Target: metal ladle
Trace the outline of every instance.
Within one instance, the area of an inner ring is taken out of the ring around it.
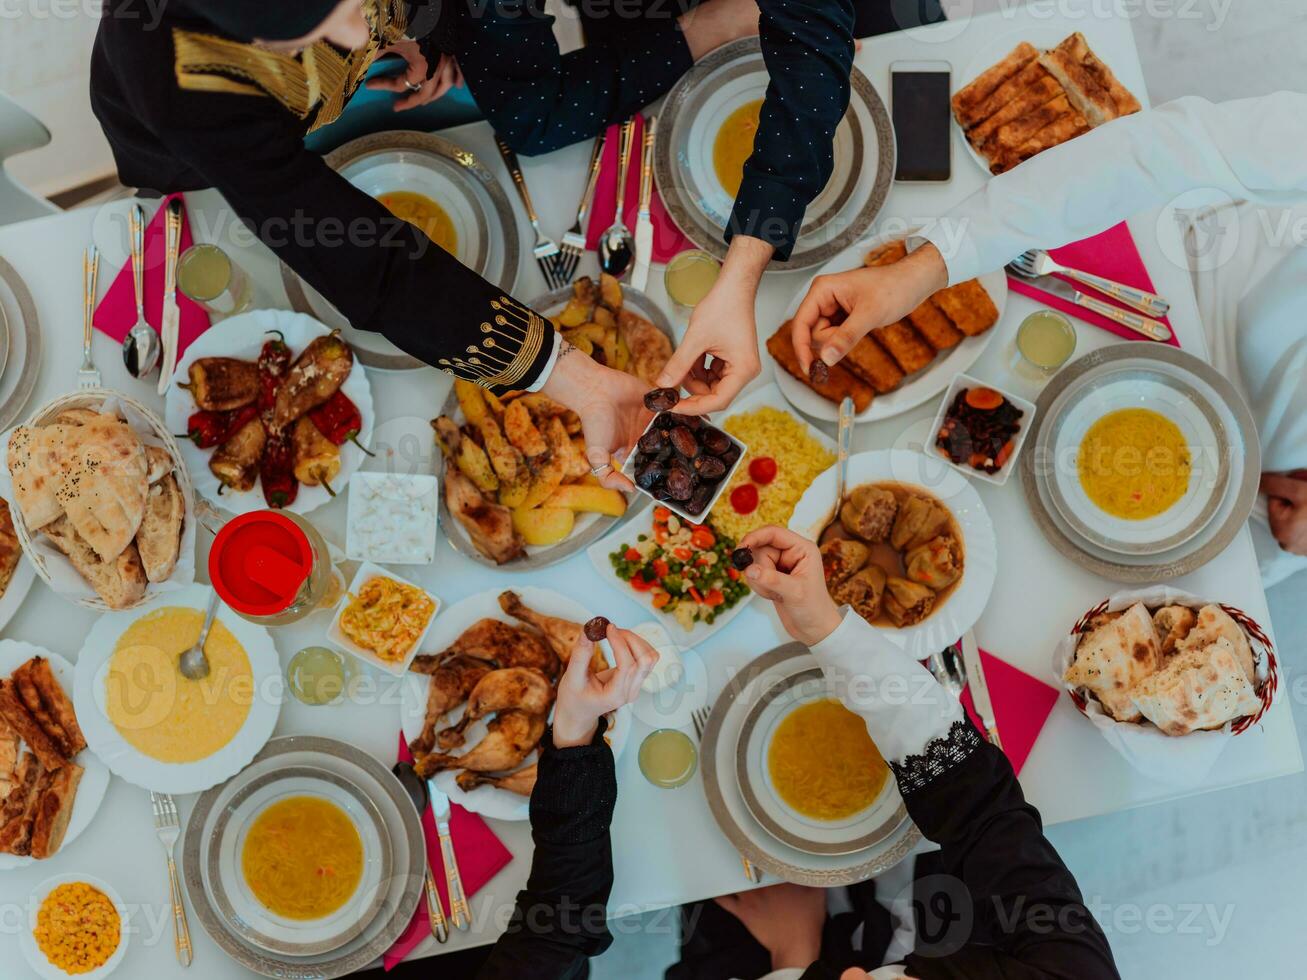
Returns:
[[[134,204],[130,213],[131,257],[137,316],[136,323],[123,339],[122,348],[124,363],[129,373],[136,378],[143,378],[153,372],[159,362],[161,347],[159,336],[146,320],[143,307],[144,223],[144,212],[139,204]]]
[[[623,124],[620,132],[618,181],[616,189],[616,206],[614,223],[599,237],[598,251],[601,270],[619,280],[625,276],[634,261],[635,249],[634,237],[624,222],[623,217],[625,192],[632,149],[634,119],[628,119]]]
[[[196,681],[201,680],[210,674],[210,666],[204,651],[204,647],[213,624],[219,599],[217,591],[212,589],[201,631],[195,644],[181,655],[179,666],[180,671],[185,678]]]

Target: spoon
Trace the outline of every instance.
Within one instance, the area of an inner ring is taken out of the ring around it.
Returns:
[[[134,204],[130,213],[131,257],[135,292],[137,322],[124,337],[122,348],[124,363],[130,374],[137,378],[148,376],[158,364],[161,346],[158,334],[150,327],[145,318],[143,302],[143,284],[144,214],[140,204]]]
[[[960,695],[967,682],[965,666],[955,647],[950,646],[941,652],[933,653],[927,661],[927,668],[939,683],[956,698],[960,700]]]
[[[179,669],[183,676],[191,680],[201,680],[210,674],[210,665],[204,652],[204,648],[213,623],[219,598],[217,592],[212,590],[201,631],[195,644],[181,655]]]
[[[616,207],[614,223],[600,236],[598,248],[601,270],[619,280],[623,279],[633,263],[635,247],[634,237],[623,221],[625,192],[632,149],[633,119],[629,119],[621,125],[619,149],[619,171],[616,192]]]
[[[846,491],[848,465],[854,421],[854,404],[851,397],[845,396],[839,405],[839,417],[837,437],[837,479],[834,509],[830,518],[822,528],[815,539],[819,545],[822,537],[828,529],[838,521]]]
[[[425,879],[425,893],[430,927],[433,937],[440,943],[446,943],[449,937],[449,930],[432,872],[429,863],[424,861]],[[394,765],[392,772],[399,780],[420,815],[424,814],[429,805],[429,798],[426,782],[418,775],[411,762],[401,761]]]

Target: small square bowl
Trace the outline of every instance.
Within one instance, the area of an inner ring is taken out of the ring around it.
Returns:
[[[439,500],[437,478],[432,475],[358,471],[351,478],[347,515],[346,553],[349,560],[373,562],[383,564],[429,564],[434,560],[437,538]],[[380,489],[404,491],[413,505],[412,519],[416,519],[420,504],[424,504],[428,514],[425,525],[418,529],[416,542],[424,557],[405,557],[397,551],[371,546],[359,526],[363,520],[363,513],[371,493]]]
[[[659,500],[636,483],[634,474],[635,460],[638,453],[638,442],[622,466],[621,472],[636,484],[636,490],[653,500],[655,504],[666,507],[683,520],[696,525],[704,522],[747,455],[748,447],[727,432],[728,437],[740,450],[740,454],[736,461],[722,476],[714,494],[702,512],[696,516],[689,513],[681,506],[681,502],[670,500]],[[641,433],[641,437],[654,427],[659,417],[666,413],[658,412]],[[720,429],[725,433],[725,429],[718,425],[708,416],[699,416],[708,424]]]
[[[929,442],[925,449],[927,453],[938,457],[964,474],[998,486],[1004,485],[1014,470],[1016,461],[1022,449],[1036,411],[1036,406],[1027,400],[967,374],[959,373],[953,379],[939,407],[929,434]],[[936,440],[949,409],[960,391],[974,387],[986,387],[997,391],[1022,413],[1012,453],[997,473],[989,474],[966,463],[956,463],[940,452],[936,445]]]
[[[346,592],[336,606],[326,636],[327,641],[337,648],[393,676],[404,676],[423,643],[443,604],[439,598],[422,587],[370,562],[362,562]],[[376,577],[388,578],[398,583],[418,589],[426,594],[434,603],[434,608],[424,629],[400,660],[391,661],[383,659],[373,651],[358,645],[341,631],[340,623],[343,612],[364,584]]]

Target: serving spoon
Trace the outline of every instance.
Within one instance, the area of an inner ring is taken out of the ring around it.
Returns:
[[[204,647],[213,624],[219,597],[217,591],[212,589],[204,620],[199,636],[195,644],[181,655],[179,666],[180,672],[188,679],[198,681],[208,676],[210,672],[210,665],[204,652]]]
[[[853,399],[849,396],[845,396],[840,403],[838,416],[836,481],[836,490],[834,508],[830,517],[815,537],[815,541],[820,545],[822,537],[839,519],[846,491],[848,467],[855,414]]]
[[[131,258],[136,306],[136,323],[126,335],[122,343],[122,353],[125,366],[132,377],[143,378],[153,372],[158,363],[161,351],[159,335],[149,325],[145,318],[143,288],[144,212],[139,204],[134,204],[130,213]]]
[[[599,238],[598,249],[601,270],[620,280],[627,274],[634,260],[635,246],[634,236],[624,222],[623,217],[625,192],[632,149],[633,118],[623,122],[620,133],[618,180],[616,190],[616,205],[614,222]]]

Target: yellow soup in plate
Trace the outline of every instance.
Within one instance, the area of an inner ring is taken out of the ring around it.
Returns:
[[[226,746],[242,728],[253,702],[253,678],[249,659],[243,647],[220,620],[215,620],[204,648],[212,671],[200,682],[183,678],[178,667],[179,656],[196,642],[204,619],[202,610],[186,607],[164,607],[142,617],[121,634],[110,659],[105,680],[105,714],[123,738],[141,753],[164,763],[188,763],[204,759]]]
[[[364,862],[363,842],[351,818],[341,807],[326,799],[308,795],[288,797],[265,808],[254,821],[246,837],[242,851],[242,873],[255,898],[273,914],[293,920],[313,920],[332,915],[350,899],[362,878]]]
[[[798,813],[815,819],[832,821],[844,819],[870,806],[879,796],[889,775],[888,767],[866,730],[864,721],[835,700],[826,699],[799,706],[790,712],[778,725],[768,750],[768,768],[772,783],[781,799]]]
[[[729,114],[716,135],[713,150],[713,163],[716,176],[724,190],[733,197],[737,194],[742,183],[744,165],[752,153],[755,135],[759,127],[760,116],[763,100],[759,99],[742,105]]]
[[[412,224],[424,232],[430,240],[451,254],[457,255],[457,231],[449,214],[439,203],[421,193],[406,191],[397,191],[379,195],[377,200],[394,215]]]
[[[1091,425],[1079,447],[1077,467],[1082,488],[1095,505],[1112,516],[1129,520],[1144,520],[1160,515],[1184,497],[1188,489],[1192,463],[1190,449],[1178,425],[1158,412],[1142,408],[1127,408],[1108,413]]]

